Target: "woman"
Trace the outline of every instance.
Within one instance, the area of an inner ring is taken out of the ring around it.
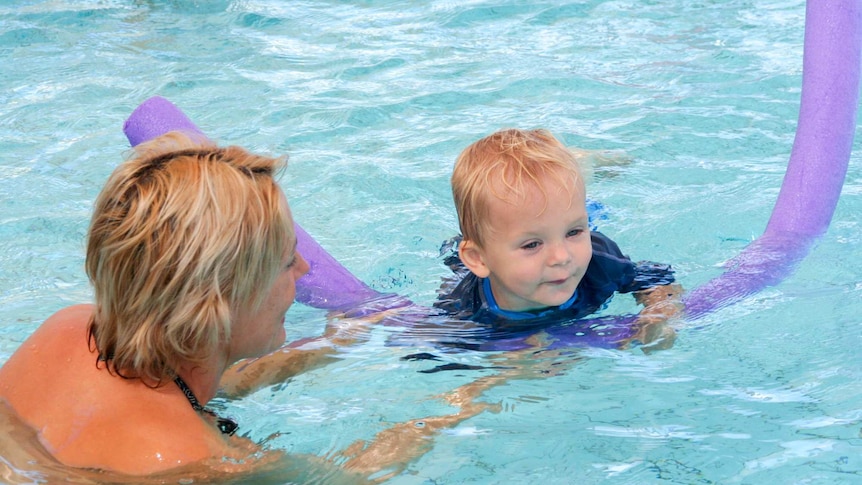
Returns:
[[[295,250],[296,240],[287,202],[274,177],[284,160],[255,155],[237,147],[220,148],[201,144],[175,132],[138,147],[133,157],[116,168],[97,199],[87,239],[86,271],[94,287],[95,302],[62,309],[48,319],[0,369],[0,396],[39,436],[40,441],[54,457],[65,465],[109,470],[136,475],[151,474],[213,457],[247,458],[249,448],[228,437],[237,426],[203,407],[217,392],[225,370],[239,360],[263,355],[279,348],[285,342],[284,315],[293,302],[296,280],[308,271],[308,265]]]

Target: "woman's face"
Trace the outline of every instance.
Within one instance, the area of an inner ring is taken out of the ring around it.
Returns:
[[[308,272],[309,266],[306,260],[296,250],[296,243],[294,239],[293,247],[286,250],[281,265],[281,269],[261,305],[257,309],[239,312],[234,321],[229,351],[230,363],[246,358],[257,357],[278,349],[285,342],[284,316],[294,301],[296,293],[296,281]],[[286,200],[282,193],[281,200],[284,210],[289,212]]]

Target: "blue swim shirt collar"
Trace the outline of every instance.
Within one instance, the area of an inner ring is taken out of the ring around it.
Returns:
[[[571,308],[577,300],[578,294],[577,289],[573,294],[566,302],[559,306],[532,312],[528,311],[511,311],[500,308],[495,299],[490,284],[490,278],[482,278],[482,289],[485,302],[489,311],[498,316],[504,318],[511,320],[523,320],[539,318],[549,315],[561,310],[565,310]]]

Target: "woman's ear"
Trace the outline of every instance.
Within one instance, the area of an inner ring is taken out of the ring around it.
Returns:
[[[483,253],[480,247],[474,242],[466,239],[461,241],[458,248],[459,256],[464,265],[469,269],[477,276],[481,278],[489,277],[490,271],[484,261]]]

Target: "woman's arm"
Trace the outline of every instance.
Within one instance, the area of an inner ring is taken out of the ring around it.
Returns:
[[[297,375],[323,366],[336,360],[339,348],[347,347],[366,340],[371,327],[390,314],[389,310],[358,318],[346,317],[341,313],[330,316],[323,336],[295,341],[261,357],[239,361],[226,370],[220,381],[220,391],[223,396],[229,398],[241,398],[263,387],[274,385],[285,381]]]
[[[332,362],[337,351],[336,347],[324,337],[292,343],[266,355],[258,358],[241,360],[227,369],[220,380],[220,394],[228,398],[241,398],[263,387],[283,382],[297,375]]]
[[[342,465],[345,470],[364,476],[373,476],[375,482],[383,481],[400,473],[412,462],[432,449],[434,443],[433,438],[443,430],[451,428],[487,410],[499,413],[501,405],[473,401],[487,389],[506,382],[506,375],[494,375],[480,378],[466,385],[453,390],[442,397],[458,410],[454,414],[415,419],[395,425],[378,433],[370,442],[359,440],[350,445],[338,455],[339,460],[347,459]]]
[[[461,423],[486,411],[497,413],[502,409],[501,404],[477,401],[487,390],[507,383],[512,380],[541,379],[564,373],[579,361],[580,357],[567,351],[562,354],[557,350],[545,351],[544,347],[550,342],[545,340],[546,336],[540,333],[530,338],[531,348],[507,352],[492,357],[494,368],[502,369],[501,373],[481,376],[470,382],[439,396],[455,409],[454,414],[426,417],[397,424],[380,432],[369,442],[361,440],[356,441],[337,456],[338,461],[346,459],[343,463],[343,469],[365,476],[374,476],[374,482],[383,481],[400,473],[412,462],[426,453],[433,447],[433,438],[442,431],[453,428]]]

